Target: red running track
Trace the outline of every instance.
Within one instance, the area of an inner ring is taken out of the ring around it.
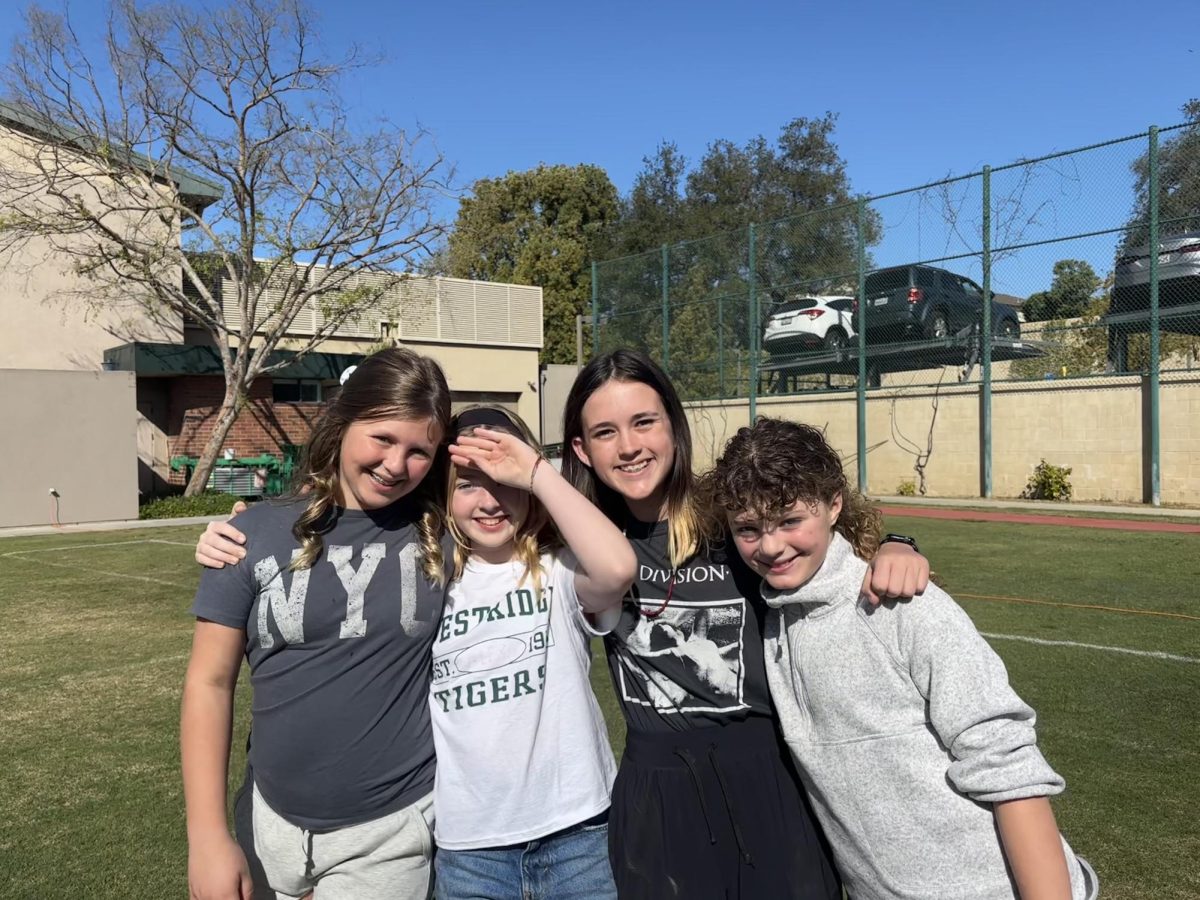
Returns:
[[[1125,519],[1094,518],[1003,512],[972,509],[961,509],[937,507],[898,506],[881,503],[880,508],[886,515],[905,516],[949,520],[998,522],[1146,532],[1200,534],[1200,524],[1195,524]]]

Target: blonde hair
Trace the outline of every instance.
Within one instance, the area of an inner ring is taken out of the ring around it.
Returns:
[[[433,360],[403,348],[387,348],[365,359],[345,382],[335,399],[323,410],[305,446],[293,488],[295,496],[302,496],[308,503],[291,530],[302,548],[290,565],[293,570],[312,568],[323,551],[322,534],[333,526],[337,501],[343,495],[340,474],[341,445],[347,429],[353,422],[392,418],[409,421],[429,420],[431,437],[436,442],[449,431],[451,403],[449,389],[440,366]],[[411,495],[421,514],[416,524],[425,576],[440,583],[442,579],[439,541],[442,529],[441,479],[436,470],[444,464],[442,452],[436,453],[430,469]]]
[[[866,560],[872,559],[878,550],[882,531],[881,512],[860,493],[850,487],[839,456],[820,430],[804,424],[762,417],[753,426],[741,428],[727,444],[721,457],[703,481],[704,492],[714,507],[735,514],[748,511],[766,517],[778,516],[801,501],[811,506],[819,502],[829,505],[840,495],[843,505],[833,528],[852,544],[855,554]]]
[[[532,578],[534,590],[539,593],[542,587],[540,558],[544,553],[551,552],[561,546],[561,539],[546,509],[537,498],[530,493],[528,514],[520,524],[514,537],[514,557],[524,568],[519,584],[523,584],[526,578]],[[450,578],[456,581],[461,577],[472,550],[470,540],[463,534],[454,521],[451,509],[456,483],[459,477],[458,466],[448,461],[445,482],[444,517],[445,525],[455,544]],[[531,430],[521,418],[500,407],[486,406],[476,406],[463,410],[452,420],[449,432],[451,436],[458,436],[460,416],[473,410],[486,409],[500,413],[511,425],[511,431],[541,454],[541,448]],[[441,560],[440,546],[437,552]],[[438,566],[444,573],[444,566]]]

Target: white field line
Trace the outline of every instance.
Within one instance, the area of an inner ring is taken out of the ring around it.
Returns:
[[[47,566],[109,577],[141,581],[193,591],[194,586],[152,577],[120,572],[115,572],[77,565],[40,560],[24,559],[39,566]],[[100,547],[110,547],[153,543],[162,544],[168,543],[190,547],[195,545],[156,539],[137,540],[77,545],[71,545],[64,547],[40,548],[7,552],[0,555],[2,557],[24,558],[26,554],[90,549]]]
[[[981,632],[982,636],[989,639],[1020,641],[1045,646],[1056,646],[1080,648],[1152,658],[1194,664],[1200,663],[1200,658],[1191,657],[1156,651],[1149,651],[1070,641],[1051,640],[1025,636],[988,633]]]
[[[183,542],[160,539],[139,539],[135,540],[112,542],[106,542],[58,547],[35,548],[22,550],[11,551],[1,554],[0,557],[18,557],[28,554],[50,552],[54,553],[78,550],[89,550],[95,548],[107,548],[121,546],[152,544],[170,545],[194,548],[195,544],[191,542]]]
[[[1200,659],[1157,651],[1148,651],[1071,641],[1060,641],[1024,636],[981,632],[982,636],[989,639],[1018,641],[1045,646],[1059,646],[1095,650],[1185,663],[1200,664]],[[79,545],[55,548],[43,548],[20,551],[11,551],[0,556],[9,557],[18,557],[28,553],[85,549],[96,547],[108,547],[135,544],[154,543],[193,547],[193,544],[156,539],[139,540]],[[43,561],[39,564],[113,577],[136,580],[191,590],[191,586],[152,577],[90,569],[61,563],[48,563]]]
[[[61,568],[96,575],[107,576],[117,578],[135,580],[173,587],[185,590],[194,590],[194,585],[186,585],[162,579],[150,577],[110,571],[61,563],[42,561],[37,561],[37,565]],[[33,560],[26,560],[33,563]]]

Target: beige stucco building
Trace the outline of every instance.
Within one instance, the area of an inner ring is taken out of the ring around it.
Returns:
[[[172,314],[150,315],[132,291],[95,309],[87,302],[93,285],[57,239],[36,238],[16,248],[0,246],[0,312],[8,326],[0,332],[0,386],[10,395],[2,461],[0,526],[136,517],[138,497],[183,482],[184,470],[170,468],[172,458],[198,455],[225,390],[222,369],[209,333]],[[225,454],[237,458],[281,454],[288,445],[303,444],[323,401],[336,389],[341,371],[378,346],[398,343],[437,359],[445,369],[456,408],[479,402],[501,403],[519,413],[537,433],[541,427],[538,356],[542,343],[542,293],[540,288],[439,278],[390,276],[391,285],[377,304],[336,328],[312,354],[289,360],[324,324],[318,303],[300,313],[277,353],[288,365],[253,384],[249,405],[225,442]],[[18,180],[36,154],[53,145],[19,110],[0,104],[0,167]],[[76,470],[88,459],[88,481],[72,491],[78,503],[52,505],[45,478],[27,473]],[[191,207],[201,208],[221,195],[217,186],[183,173],[175,182],[153,188],[178,191]],[[179,245],[179,228],[157,225],[156,239]],[[112,185],[79,179],[80,191],[111,194]],[[237,324],[235,302],[222,300],[227,321]],[[68,153],[54,158],[65,167],[75,158]],[[132,214],[127,227],[146,227]]]

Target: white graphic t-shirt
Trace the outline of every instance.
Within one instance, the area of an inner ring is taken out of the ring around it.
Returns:
[[[477,849],[510,845],[540,838],[597,815],[608,807],[616,768],[604,721],[589,682],[590,636],[604,634],[589,624],[577,601],[574,557],[566,553],[543,556],[540,593],[520,563],[490,564],[470,559],[460,580],[450,587],[434,645],[430,702],[437,759],[435,798],[437,844],[448,849]]]

